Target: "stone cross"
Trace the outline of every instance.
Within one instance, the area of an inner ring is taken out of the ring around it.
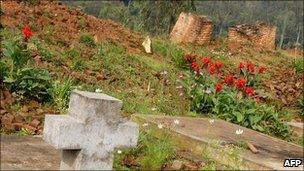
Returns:
[[[122,101],[101,93],[94,93],[75,90],[72,91],[69,104],[68,115],[46,115],[43,134],[43,139],[57,149],[62,150],[60,169],[63,170],[112,170],[114,155],[115,148],[132,147],[136,146],[139,133],[138,125],[123,118],[120,113],[120,110],[122,106]]]

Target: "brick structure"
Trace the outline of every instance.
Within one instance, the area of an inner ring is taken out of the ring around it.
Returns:
[[[211,36],[213,28],[213,24],[212,21],[205,16],[197,15],[190,13],[188,13],[182,12],[179,17],[172,31],[171,32],[171,40],[178,43],[193,43],[198,44],[200,45],[209,43],[211,40]]]
[[[242,44],[248,42],[252,42],[253,44],[257,46],[262,47],[269,49],[275,49],[276,26],[267,25],[266,23],[260,22],[252,25],[246,24],[238,25],[229,27],[228,32],[228,38],[230,42],[238,43]]]

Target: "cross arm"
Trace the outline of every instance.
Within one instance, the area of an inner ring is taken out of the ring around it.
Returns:
[[[83,125],[81,122],[74,118],[70,116],[66,115],[46,115],[45,120],[44,131],[43,139],[47,142],[51,144],[54,148],[59,149],[71,149],[69,150],[77,149],[81,149],[82,134],[81,133],[83,129]]]

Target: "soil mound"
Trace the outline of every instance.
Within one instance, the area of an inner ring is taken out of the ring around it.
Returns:
[[[1,24],[6,27],[13,28],[18,27],[22,28],[25,25],[29,25],[43,40],[45,35],[52,32],[52,39],[59,41],[65,45],[69,45],[74,41],[78,40],[81,33],[91,33],[97,41],[105,40],[120,44],[126,48],[130,52],[141,52],[141,43],[143,39],[139,34],[135,33],[119,24],[109,20],[99,19],[93,16],[86,14],[79,9],[69,7],[58,1],[41,1],[40,3],[33,5],[25,2],[15,1],[1,1]]]

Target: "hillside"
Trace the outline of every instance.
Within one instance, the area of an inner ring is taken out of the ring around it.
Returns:
[[[134,113],[219,118],[283,139],[299,143],[299,139],[292,137],[292,133],[284,123],[292,120],[303,121],[303,61],[300,56],[295,56],[283,50],[268,50],[251,45],[245,46],[229,44],[226,38],[213,40],[210,45],[198,46],[191,44],[175,44],[166,37],[151,37],[153,54],[146,54],[141,44],[145,36],[124,27],[120,24],[110,20],[100,19],[86,14],[79,9],[66,6],[59,2],[54,1],[50,2],[44,1],[34,4],[17,1],[1,1],[1,58],[0,62],[1,100],[1,134],[9,134],[34,135],[42,133],[45,114],[65,114],[68,106],[70,92],[74,89],[105,93],[123,101],[123,115],[128,116]],[[169,154],[172,150],[166,139],[157,141],[146,135],[142,135],[140,142],[146,148],[166,148],[163,152]],[[133,151],[128,151],[127,156],[120,156],[123,164],[131,168],[139,168],[135,161],[140,160],[143,149],[141,147]],[[236,82],[229,86],[226,79],[228,74],[234,74],[233,79],[250,78],[246,84],[240,90]],[[206,65],[205,59],[219,67],[214,75]],[[243,63],[247,64],[243,71],[239,65]],[[248,72],[253,66],[255,74]],[[162,167],[167,163],[162,161]],[[260,72],[261,68],[267,69]]]
[[[89,90],[101,89],[105,92],[125,101],[124,111],[127,115],[136,112],[143,113],[163,113],[171,115],[184,115],[189,112],[189,98],[185,97],[182,90],[175,88],[179,85],[178,78],[186,72],[178,66],[178,62],[186,52],[203,56],[210,56],[215,59],[221,59],[231,69],[241,61],[250,61],[258,65],[264,64],[269,70],[263,78],[263,88],[268,97],[264,100],[275,104],[280,108],[294,111],[294,115],[300,111],[297,107],[298,100],[303,90],[302,86],[301,75],[296,73],[292,65],[295,58],[282,51],[267,51],[253,47],[228,47],[225,40],[214,41],[210,47],[203,47],[188,45],[178,46],[162,38],[153,38],[152,45],[154,53],[150,55],[144,53],[141,46],[142,36],[138,33],[133,32],[112,21],[99,19],[84,13],[77,9],[65,6],[59,2],[47,2],[43,1],[37,5],[14,1],[8,1],[1,4],[3,14],[1,18],[1,23],[5,28],[1,37],[5,39],[19,33],[25,25],[29,25],[33,30],[34,34],[32,58],[34,59],[36,67],[46,69],[51,73],[52,79],[64,84],[70,78],[74,85]],[[52,112],[59,112],[54,105],[48,105]],[[23,102],[18,107],[22,109]]]

